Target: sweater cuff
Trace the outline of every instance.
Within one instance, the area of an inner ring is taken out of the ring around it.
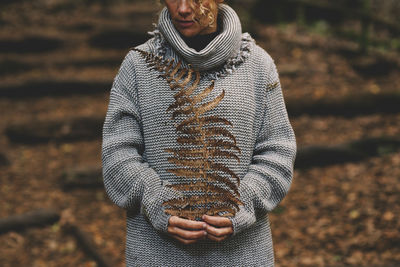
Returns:
[[[140,212],[145,215],[146,220],[158,231],[166,233],[168,226],[168,222],[171,215],[165,213],[165,207],[161,205],[164,203],[164,202],[173,198],[178,198],[182,197],[182,193],[168,187],[164,186],[162,182],[154,170],[148,173],[144,181],[143,188],[143,194]],[[151,175],[156,175],[157,179],[153,176]]]
[[[238,189],[239,190],[240,198],[244,205],[240,205],[239,210],[231,220],[233,228],[233,235],[235,235],[250,227],[250,226],[256,222],[256,219],[254,207],[254,200],[255,192],[250,184],[249,184],[244,180],[242,180]]]

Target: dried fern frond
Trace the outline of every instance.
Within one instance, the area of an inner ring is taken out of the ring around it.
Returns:
[[[207,141],[207,146],[221,147],[224,148],[229,149],[233,149],[239,152],[240,153],[241,151],[239,147],[238,148],[235,141],[233,142],[221,140],[220,140],[211,139]]]
[[[178,90],[174,95],[175,102],[170,104],[165,112],[172,112],[171,119],[176,121],[179,116],[181,121],[176,125],[178,148],[168,148],[164,151],[174,154],[166,160],[177,167],[166,170],[178,177],[195,180],[195,182],[187,183],[179,183],[166,186],[182,192],[198,192],[197,195],[186,194],[184,197],[171,199],[163,203],[166,213],[190,219],[200,219],[203,214],[226,216],[234,216],[239,209],[239,205],[243,205],[238,190],[240,179],[227,165],[217,162],[216,159],[233,159],[240,163],[240,159],[237,153],[241,153],[235,137],[226,127],[233,127],[232,123],[225,118],[219,116],[207,114],[216,108],[226,95],[224,90],[217,96],[207,102],[202,103],[215,89],[215,81],[195,95],[200,83],[200,72],[189,67],[183,69],[181,60],[176,63],[173,59],[163,59],[151,53],[134,48],[145,60],[149,68],[158,71],[161,77],[165,79],[171,90]]]
[[[202,178],[204,174],[203,173],[198,167],[198,169],[191,167],[190,169],[188,168],[183,168],[167,169],[167,173],[168,172],[175,174],[177,177],[192,178]]]
[[[204,126],[208,124],[215,123],[222,123],[225,125],[232,126],[232,123],[224,118],[222,118],[215,116],[208,116],[199,118],[193,117],[191,117],[183,121],[177,126],[176,127],[177,131],[180,131],[184,126],[196,124],[198,123]]]
[[[203,192],[216,193],[225,194],[229,196],[230,197],[235,197],[235,195],[230,191],[226,189],[217,186],[211,183],[205,182],[197,181],[195,182],[187,183],[171,184],[167,185],[167,187],[180,191],[194,191]]]
[[[191,157],[191,158],[196,157],[202,157],[204,154],[204,149],[198,148],[199,149],[194,148],[196,149],[166,149],[165,151],[170,153],[174,153],[174,156],[176,156],[180,158]],[[240,160],[238,156],[232,152],[228,151],[224,151],[219,148],[207,148],[207,155],[210,157],[215,158],[220,157],[233,158],[240,162]]]
[[[190,96],[198,86],[200,82],[200,75],[199,71],[195,71],[196,77],[195,75],[195,79],[192,84],[192,85],[187,88],[183,88],[178,92],[174,95],[174,97],[176,100],[183,96]]]
[[[235,215],[236,211],[237,210],[230,205],[217,205],[219,206],[215,206],[208,208],[193,208],[191,207],[183,209],[165,209],[166,213],[184,218],[186,218],[192,220],[197,220],[202,217],[202,215],[206,214],[212,216],[221,212],[225,212],[219,216],[226,217],[231,217]]]

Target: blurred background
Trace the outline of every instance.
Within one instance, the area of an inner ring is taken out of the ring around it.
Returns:
[[[292,188],[287,197],[270,215],[277,266],[400,266],[400,84],[400,0],[238,0],[229,2],[240,15],[244,27],[276,61],[290,118],[296,134],[299,149]],[[108,103],[109,90],[123,58],[131,47],[145,42],[161,7],[151,0],[1,0],[0,6],[0,266],[123,266],[125,241],[125,213],[107,199],[101,179],[101,130]]]

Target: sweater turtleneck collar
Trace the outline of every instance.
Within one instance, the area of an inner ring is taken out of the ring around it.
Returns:
[[[242,30],[239,18],[234,10],[227,5],[221,4],[219,7],[219,11],[218,15],[221,19],[221,28],[219,29],[219,33],[207,46],[200,51],[198,51],[188,46],[174,26],[173,26],[170,15],[166,7],[161,11],[158,24],[158,27],[161,33],[174,50],[196,69],[200,71],[210,70],[223,65],[229,59],[236,56],[240,49],[242,34]]]

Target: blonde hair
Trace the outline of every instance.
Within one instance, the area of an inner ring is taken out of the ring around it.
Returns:
[[[213,0],[209,1],[209,4],[207,8],[203,3],[203,0],[189,0],[189,4],[192,9],[194,10],[195,14],[194,18],[192,18],[200,24],[200,25],[205,26],[212,27],[216,21],[216,17],[214,16],[215,10],[216,9],[217,9],[219,4],[224,2],[224,0]],[[165,0],[160,0],[161,3]]]

